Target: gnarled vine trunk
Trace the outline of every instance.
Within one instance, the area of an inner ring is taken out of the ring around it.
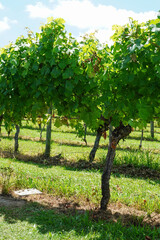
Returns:
[[[3,115],[4,114],[0,115],[0,136],[1,134],[1,126],[3,119]]]
[[[110,197],[110,189],[109,182],[112,168],[114,157],[115,159],[115,150],[112,146],[112,138],[110,138],[108,148],[108,154],[107,152],[106,162],[102,176],[101,188],[102,192],[101,207],[102,210],[106,210]]]
[[[116,151],[116,147],[120,140],[123,139],[128,136],[131,132],[131,126],[127,125],[127,126],[120,124],[120,126],[114,129],[110,138],[109,144],[108,147],[108,152],[107,154],[106,161],[104,169],[102,176],[101,187],[102,192],[101,207],[100,205],[101,210],[106,210],[110,197],[110,187],[109,182],[111,174],[113,162],[115,157]]]
[[[83,139],[87,147],[87,138],[86,140],[87,132],[87,126],[88,125],[84,124],[84,138]]]
[[[151,121],[150,123],[151,137],[152,138],[154,138],[154,121]]]
[[[44,154],[46,158],[50,157],[50,153],[51,143],[51,133],[52,119],[52,108],[51,106],[48,110],[48,113],[50,116],[49,120],[47,124],[46,140],[46,143],[45,154]]]
[[[99,144],[102,134],[103,131],[102,128],[98,128],[95,141],[94,144],[94,145],[89,155],[89,161],[92,162],[94,161],[95,155],[99,146]]]
[[[102,125],[98,128],[95,141],[94,144],[94,145],[89,155],[89,161],[92,162],[93,162],[98,148],[99,146],[100,140],[103,133],[104,132],[108,130],[109,128],[109,121],[105,119],[105,121],[104,125]]]
[[[18,142],[18,138],[20,130],[20,128],[17,124],[16,127],[16,131],[14,139],[15,140],[14,151],[15,153],[18,152],[19,143]]]
[[[142,146],[143,136],[143,128],[141,132],[141,136],[139,148],[140,150]]]

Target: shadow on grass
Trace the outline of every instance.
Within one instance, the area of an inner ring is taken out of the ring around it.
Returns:
[[[149,179],[154,181],[158,183],[160,182],[160,171],[148,168],[149,167],[143,166],[137,167],[131,164],[123,164],[119,165],[113,165],[112,170],[112,174],[113,176],[121,178],[121,175],[124,175],[125,177],[139,179]],[[89,163],[88,161],[84,160],[79,160],[79,161],[75,163],[69,162],[67,161],[64,165],[65,169],[70,170],[77,170],[81,171],[84,170],[93,171],[93,172],[99,170],[102,174],[103,170],[104,164],[99,162],[97,163]]]
[[[51,144],[54,143],[58,144],[60,146],[64,146],[77,147],[88,148],[92,148],[93,146],[93,144],[87,144],[86,146],[86,143],[82,141],[83,142],[70,142],[63,140],[64,141],[60,140],[51,140]],[[19,140],[27,141],[31,141],[39,143],[45,144],[45,139],[40,140],[38,137],[34,138],[25,136],[26,137],[20,136],[19,135]],[[119,145],[116,149],[120,151],[131,152],[137,152],[138,150],[137,148],[137,150],[126,146],[125,148],[119,147]],[[100,144],[99,147],[99,149],[102,149],[107,150],[108,146],[108,144]],[[11,140],[15,137],[11,136],[3,136],[0,138],[5,139],[9,139]]]
[[[52,128],[52,132],[68,133],[77,135],[77,134],[76,130],[71,129],[73,130],[64,130],[66,131],[56,129],[55,127],[53,130]],[[41,132],[41,128],[40,130],[39,127],[35,127],[26,125],[26,126],[21,127],[21,129],[24,129],[37,130],[40,132]],[[90,136],[96,136],[96,133],[92,132],[88,131],[90,132],[87,132],[87,135]],[[46,132],[46,128],[44,128],[43,132]]]
[[[28,222],[31,226],[35,226],[40,234],[48,234],[53,237],[58,234],[60,238],[65,236],[76,239],[81,239],[85,238],[90,239],[97,239],[101,240],[108,239],[133,239],[140,240],[144,239],[144,236],[149,236],[150,238],[155,237],[154,239],[158,239],[158,234],[157,227],[160,225],[155,224],[151,221],[144,221],[144,217],[137,215],[132,212],[128,212],[112,211],[112,209],[105,211],[101,211],[97,209],[91,209],[91,207],[88,209],[81,208],[79,204],[75,202],[69,201],[61,201],[60,198],[58,203],[51,202],[50,206],[45,207],[42,203],[30,203],[21,208],[13,208],[9,209],[4,207],[0,209],[0,214],[8,225],[13,224],[16,226],[16,223],[20,221],[22,225],[23,231],[25,231],[25,224],[23,227],[23,222]],[[21,231],[20,227],[17,231]],[[26,235],[28,230],[26,229]],[[52,239],[51,237],[46,239]]]
[[[32,156],[19,153],[14,154],[12,151],[4,151],[0,149],[1,156],[4,158],[11,158],[18,162],[21,161],[27,164],[33,165],[34,164],[38,165],[38,167],[43,168],[50,168],[53,166],[59,166],[63,167],[67,170],[74,171],[83,171],[83,170],[87,171],[94,172],[98,171],[102,173],[103,172],[104,164],[101,160],[101,162],[96,162],[96,161],[91,163],[87,160],[85,159],[81,159],[76,162],[63,158],[61,154],[55,155],[54,157],[50,157],[46,159],[44,155],[40,155]],[[160,181],[160,171],[141,165],[142,166],[135,166],[132,164],[120,164],[122,165],[115,164],[117,165],[113,165],[112,172],[112,174],[116,177],[121,177],[122,174],[126,177],[155,180],[155,182]]]
[[[69,142],[62,140],[64,141],[60,140],[58,140],[54,139],[56,140],[51,140],[51,144],[54,143],[55,143],[61,146],[63,145],[67,146],[76,147],[86,147],[88,148],[93,146],[88,144],[87,146],[86,144],[84,141],[73,143],[75,142]],[[45,144],[46,142],[47,141],[43,138],[42,137],[41,141],[39,137],[31,138],[33,137],[23,136],[19,136],[19,140],[25,141],[29,142],[28,141],[40,143]],[[4,135],[0,137],[3,139],[7,139],[12,140],[14,139],[14,136],[9,136],[9,137]],[[101,146],[99,147],[101,148],[107,148],[103,145]]]
[[[160,140],[159,140],[156,138],[147,137],[143,137],[143,141],[147,141],[156,142],[160,142]],[[138,140],[140,141],[141,140],[141,136],[137,137],[138,136],[128,136],[127,139]]]

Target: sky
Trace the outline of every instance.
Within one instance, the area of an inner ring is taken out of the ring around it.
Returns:
[[[47,22],[47,18],[52,16],[55,18],[59,17],[64,19],[66,21],[65,25],[68,32],[71,32],[74,37],[78,38],[86,33],[95,32],[93,31],[98,30],[97,36],[101,42],[109,41],[110,36],[113,34],[112,27],[115,24],[123,25],[127,23],[129,18],[130,17],[141,22],[156,18],[157,14],[160,9],[160,0],[154,0],[150,1],[144,0],[105,0],[43,0],[0,0],[0,48],[3,47],[11,42],[16,40],[16,38],[22,35],[26,35],[27,33],[26,26],[34,32],[39,32],[39,26]]]

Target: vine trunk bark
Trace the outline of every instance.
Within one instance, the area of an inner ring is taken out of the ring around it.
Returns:
[[[0,115],[0,136],[1,134],[1,126],[3,119],[3,115],[4,114]]]
[[[143,129],[142,129],[140,142],[139,148],[140,150],[142,146],[143,136]]]
[[[83,139],[87,147],[87,138],[86,140],[87,132],[87,126],[88,125],[84,124],[84,138]]]
[[[51,106],[48,110],[49,118],[47,125],[46,137],[46,141],[45,154],[44,154],[46,158],[50,157],[51,142],[51,134],[52,120],[52,108]]]
[[[20,130],[20,128],[17,124],[16,126],[16,131],[14,139],[15,140],[14,151],[15,153],[18,152],[19,145],[18,138]]]
[[[127,126],[120,124],[120,126],[114,129],[111,136],[110,136],[108,148],[108,152],[106,158],[106,162],[104,168],[103,175],[102,173],[101,188],[102,192],[101,207],[100,205],[101,210],[106,210],[110,199],[110,187],[109,183],[112,169],[113,163],[115,157],[116,151],[116,147],[120,140],[123,139],[128,136],[131,132],[131,126],[127,125]]]
[[[113,128],[111,124],[109,126],[109,143],[111,141]]]
[[[154,138],[154,121],[151,121],[150,124],[151,134],[151,138]]]
[[[111,174],[112,167],[114,158],[115,158],[115,150],[116,149],[112,148],[112,139],[110,136],[109,140],[108,151],[106,158],[106,162],[102,176],[101,188],[102,192],[101,207],[102,210],[106,210],[110,197],[110,189],[109,182]]]
[[[98,128],[95,141],[94,144],[94,145],[89,155],[89,162],[93,162],[98,148],[99,146],[99,144],[102,134],[103,131],[102,128]]]

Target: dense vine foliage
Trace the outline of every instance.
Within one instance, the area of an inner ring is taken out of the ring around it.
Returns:
[[[121,27],[115,27],[115,33],[112,38],[115,42],[112,47],[113,59],[113,66],[114,70],[111,76],[114,86],[114,91],[116,98],[115,104],[113,107],[116,114],[116,118],[112,121],[123,121],[124,125],[128,123],[135,127],[142,127],[159,115],[159,101],[160,97],[159,95],[160,83],[159,79],[160,55],[159,41],[160,35],[160,18],[155,19],[146,23],[140,24],[136,21],[130,19],[130,23],[125,26]]]

